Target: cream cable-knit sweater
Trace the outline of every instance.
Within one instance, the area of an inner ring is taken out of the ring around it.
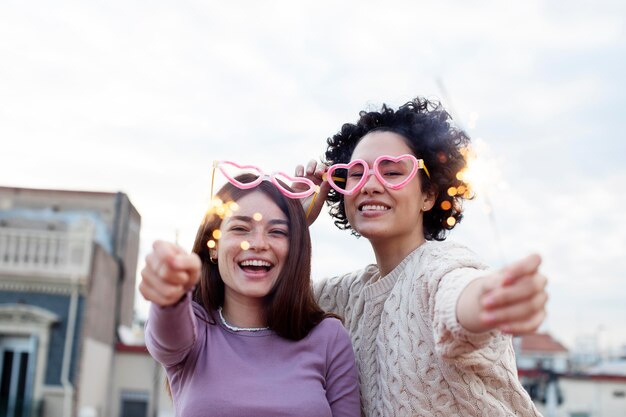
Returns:
[[[496,331],[479,334],[468,332],[457,321],[455,310],[460,293],[470,281],[484,274],[486,268],[469,249],[455,242],[426,242],[411,253],[387,276],[381,278],[376,265],[371,265],[360,271],[314,283],[315,295],[322,308],[340,314],[351,336],[359,372],[362,414],[367,417],[445,416],[541,416],[518,380],[511,337]]]

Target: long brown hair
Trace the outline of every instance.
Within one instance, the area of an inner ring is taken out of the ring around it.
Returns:
[[[323,318],[335,315],[324,312],[314,300],[310,281],[311,271],[311,240],[303,208],[298,200],[285,197],[270,181],[262,181],[259,185],[251,189],[241,189],[228,182],[215,194],[226,206],[231,202],[236,202],[246,195],[255,192],[260,192],[268,196],[281,210],[287,217],[289,224],[289,249],[284,265],[274,286],[264,298],[264,312],[267,325],[279,335],[290,340],[299,340],[305,337]],[[213,231],[218,230],[223,219],[213,211],[208,211],[198,230],[192,251],[201,258],[202,266],[200,281],[193,294],[193,300],[202,305],[213,320],[209,324],[215,324],[214,311],[224,304],[224,283],[220,275],[218,265],[210,261],[210,250],[207,245],[213,238]],[[253,179],[248,173],[236,178],[242,182],[249,182]]]

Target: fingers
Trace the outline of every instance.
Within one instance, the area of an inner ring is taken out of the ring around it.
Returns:
[[[187,289],[191,289],[192,287],[196,285],[200,278],[200,276],[202,265],[201,261],[198,255],[194,253],[189,254],[185,253],[174,258],[173,262],[173,266],[180,270],[184,270],[188,276],[187,278],[188,280],[185,286]]]
[[[172,243],[157,240],[153,245],[153,251],[146,256],[146,264],[141,272],[142,280],[139,287],[141,294],[148,300],[162,306],[170,305],[175,303],[198,282],[200,276],[201,264],[200,258],[195,254],[186,253],[183,249]]]
[[[158,258],[164,260],[168,260],[179,254],[185,252],[177,245],[170,242],[160,240],[156,240],[152,245],[154,254],[155,253]]]
[[[301,199],[301,202],[305,211],[307,219],[307,223],[310,227],[314,223],[323,207],[331,187],[328,182],[323,180],[323,176],[327,168],[324,164],[311,158],[305,166],[301,165],[296,166],[295,171],[295,175],[298,177],[305,177],[319,186],[319,191],[305,199]]]
[[[186,254],[188,253],[184,253],[176,256],[170,261],[170,265],[174,268],[179,270],[196,271],[201,270],[201,261],[198,255],[194,253]]]
[[[497,327],[505,333],[520,334],[532,332],[538,329],[546,315],[545,310],[548,299],[546,290],[547,278],[541,274],[537,273],[527,279],[519,280],[512,285],[498,287],[482,295],[480,299],[482,310],[480,317],[482,324],[491,327]]]
[[[297,165],[294,172],[295,176],[302,177],[306,177],[314,181],[321,182],[322,176],[326,170],[326,166],[324,164],[313,159],[312,159],[307,162],[306,166],[301,165]]]
[[[502,307],[504,306],[522,302],[533,297],[537,294],[544,293],[547,283],[547,278],[538,272],[532,275],[517,281],[507,286],[503,285],[498,285],[498,279],[492,279],[489,283],[485,284],[483,294],[480,300],[482,307],[488,310]]]
[[[327,168],[323,163],[315,161],[316,160],[311,160],[307,165],[306,171],[307,175],[312,175],[316,177],[321,179],[323,175]]]
[[[544,320],[546,316],[546,311],[541,311],[531,318],[532,319],[507,324],[500,327],[501,331],[514,335],[519,335],[536,332],[539,328],[541,324]]]
[[[508,266],[503,269],[503,279],[504,277],[503,285],[509,285],[521,278],[528,275],[536,273],[542,261],[540,256],[537,254],[532,254]]]
[[[545,316],[545,306],[549,296],[544,292],[540,292],[521,302],[506,305],[500,308],[489,310],[484,310],[481,314],[481,321],[486,325],[494,327],[498,327],[505,331],[512,326],[519,328],[531,328],[535,329],[541,324],[541,320],[537,322],[537,317],[541,317]]]
[[[153,274],[151,270],[144,268],[141,273],[142,276],[142,280],[139,286],[139,291],[145,299],[154,303],[160,306],[166,306],[174,304],[180,300],[187,291],[183,285],[171,284],[165,283]]]
[[[480,320],[483,325],[494,328],[498,328],[504,332],[515,334],[521,334],[536,331],[539,327],[546,315],[545,310],[548,298],[546,290],[547,278],[538,271],[541,263],[540,255],[532,254],[506,267],[494,274],[484,283],[479,300],[481,313]]]
[[[171,284],[185,285],[188,281],[188,275],[186,270],[174,267],[172,264],[175,258],[162,259],[154,252],[152,252],[146,256],[146,266],[142,272],[142,277],[145,270],[148,279],[159,280]]]

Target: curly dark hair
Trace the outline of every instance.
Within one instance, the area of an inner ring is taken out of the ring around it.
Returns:
[[[357,124],[345,123],[337,134],[327,139],[328,146],[325,155],[325,163],[329,166],[336,163],[348,163],[355,148],[361,139],[367,134],[374,131],[391,132],[401,135],[416,157],[423,159],[430,174],[430,179],[421,169],[419,172],[422,191],[436,195],[436,201],[432,209],[424,213],[424,236],[426,240],[444,240],[448,231],[453,229],[463,216],[462,201],[473,197],[470,187],[459,174],[466,165],[466,155],[470,140],[466,133],[451,124],[452,118],[439,102],[418,97],[394,110],[383,103],[380,111],[360,111]],[[327,200],[335,225],[341,229],[350,229],[354,235],[360,236],[348,223],[344,205],[343,195],[331,189]]]

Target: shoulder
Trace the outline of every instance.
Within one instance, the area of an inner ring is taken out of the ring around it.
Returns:
[[[326,334],[334,334],[339,331],[345,331],[342,322],[338,319],[334,317],[326,317],[314,327],[313,331]]]
[[[344,275],[336,276],[331,278],[313,281],[313,290],[314,296],[321,308],[327,311],[334,312],[347,319],[351,316],[350,311],[355,302],[355,297],[358,298],[368,283],[376,279],[380,274],[376,265],[368,265],[367,267]]]
[[[195,301],[192,301],[192,308],[194,315],[195,315],[205,320],[209,318],[208,312],[207,311],[202,305]]]
[[[339,319],[332,317],[327,317],[320,322],[309,334],[310,340],[313,346],[316,346],[316,349],[323,349],[326,353],[328,360],[332,360],[338,356],[344,354],[353,355],[352,343],[349,334]]]
[[[346,287],[350,287],[356,284],[362,283],[366,283],[378,274],[378,268],[376,264],[371,264],[364,267],[364,268],[340,275],[315,281],[314,286],[321,288],[327,286],[331,286],[335,287],[339,286]]]
[[[338,318],[334,317],[326,317],[315,327],[319,327],[323,329],[335,330],[335,331],[339,329],[344,330],[344,328],[342,322]]]
[[[334,317],[326,317],[312,329],[309,335],[315,338],[323,338],[329,340],[333,340],[339,337],[339,338],[348,337],[347,331],[340,320]]]
[[[427,241],[408,257],[404,269],[406,276],[418,278],[411,281],[415,289],[426,289],[437,293],[441,281],[445,277],[447,282],[452,282],[447,279],[452,277],[455,282],[460,278],[474,277],[478,274],[482,274],[488,267],[474,252],[464,245],[453,241],[438,242],[434,241]]]
[[[484,263],[476,253],[466,246],[458,242],[448,240],[442,242],[430,241],[425,243],[424,249],[419,263],[431,269],[451,269],[464,268],[487,269],[488,266]]]
[[[196,322],[198,326],[205,327],[204,325],[208,323],[215,324],[218,316],[217,311],[213,310],[209,311],[201,304],[195,301],[192,301],[192,309],[193,315],[197,318]]]

